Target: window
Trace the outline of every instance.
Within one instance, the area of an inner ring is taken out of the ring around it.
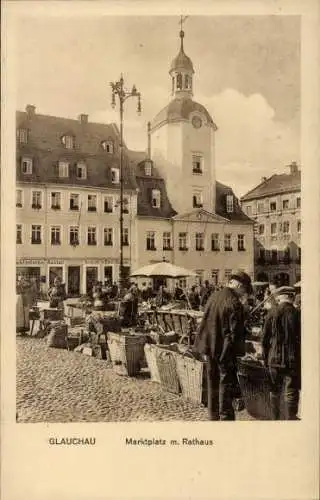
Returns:
[[[149,231],[147,232],[146,243],[146,249],[149,250],[156,250],[155,245],[155,232],[153,231]]]
[[[218,251],[220,250],[220,246],[219,235],[218,233],[213,233],[211,236],[211,250],[214,251]]]
[[[104,213],[112,213],[113,211],[113,197],[108,195],[104,197]]]
[[[248,216],[251,216],[252,214],[252,207],[253,206],[249,205],[246,207],[246,212]]]
[[[226,196],[226,209],[227,213],[232,213],[234,209],[234,198],[232,194]]]
[[[107,246],[112,246],[113,244],[113,228],[104,228],[104,245]]]
[[[60,178],[65,178],[69,177],[69,162],[59,161],[58,166],[58,174]]]
[[[22,189],[17,189],[16,192],[16,207],[22,208],[23,207],[23,203],[22,199],[23,193]]]
[[[92,226],[89,226],[87,232],[87,244],[91,246],[93,246],[97,245],[96,232],[96,227]]]
[[[41,191],[33,191],[32,194],[32,208],[35,209],[41,209],[42,205],[42,195]]]
[[[106,141],[102,141],[101,145],[104,150],[108,153],[112,154],[114,152],[114,148],[113,141],[109,140],[104,140]]]
[[[289,221],[284,221],[282,227],[282,231],[284,234],[288,234],[290,231],[290,225]]]
[[[264,204],[263,202],[259,202],[257,205],[257,210],[258,214],[260,214],[264,213]]]
[[[277,223],[271,223],[271,235],[276,235],[277,233]]]
[[[203,206],[203,202],[202,193],[201,191],[195,191],[193,195],[193,208],[201,208]]]
[[[283,210],[285,210],[289,209],[289,200],[287,199],[282,201],[282,206]]]
[[[202,163],[203,165],[203,159],[201,155],[195,154],[193,155],[192,156],[192,172],[195,174],[202,174],[203,172],[203,168]]]
[[[79,209],[79,194],[71,193],[70,196],[70,210],[78,211]]]
[[[231,240],[231,234],[225,234],[224,239],[224,250],[227,251],[232,251]]]
[[[123,213],[128,214],[129,212],[129,199],[126,197],[124,197],[123,200]]]
[[[146,161],[145,164],[145,175],[147,176],[151,176],[152,174],[152,162],[150,161]]]
[[[213,283],[215,286],[218,285],[219,281],[219,269],[213,269],[211,273],[211,276]]]
[[[153,189],[152,192],[152,207],[156,208],[160,208],[161,202],[161,194],[159,190],[155,189]]]
[[[176,79],[176,81],[177,89],[180,90],[182,89],[182,74],[180,73],[178,73]]]
[[[17,137],[20,144],[26,144],[28,141],[28,130],[23,128],[21,128],[17,130]]]
[[[245,238],[244,234],[238,234],[238,251],[245,251]]]
[[[41,226],[39,225],[32,225],[31,228],[31,243],[34,244],[41,244]]]
[[[69,243],[74,246],[79,245],[79,227],[77,226],[71,226],[69,232]]]
[[[129,229],[127,228],[123,228],[122,237],[122,245],[125,246],[129,246]]]
[[[259,235],[263,235],[265,232],[265,226],[264,224],[260,224],[258,227],[258,233]]]
[[[171,233],[169,232],[163,232],[163,250],[170,250],[171,248]]]
[[[118,168],[111,168],[111,182],[115,184],[118,184],[120,180],[120,173]]]
[[[97,210],[97,196],[95,195],[88,195],[88,211],[91,212],[96,212]]]
[[[77,164],[76,171],[76,175],[78,179],[86,179],[87,177],[87,172],[86,165],[83,163],[81,162]]]
[[[298,220],[297,223],[297,232],[300,233],[301,233],[301,220]]]
[[[187,233],[185,232],[180,232],[178,236],[179,244],[179,250],[188,250],[187,245]]]
[[[22,226],[21,224],[17,224],[16,227],[16,244],[22,244]]]
[[[225,269],[224,275],[225,281],[226,283],[230,281],[230,278],[232,274],[232,270],[230,269]]]
[[[30,175],[32,174],[33,166],[33,161],[31,158],[27,158],[23,157],[21,161],[21,165],[22,171],[23,174]]]
[[[273,264],[277,264],[278,260],[278,251],[276,249],[272,249],[274,250],[271,250],[271,261]]]
[[[299,197],[297,197],[296,202],[296,206],[297,208],[301,208],[301,198]]]
[[[60,245],[61,243],[61,230],[60,226],[52,226],[51,229],[51,245]]]
[[[198,251],[203,251],[204,249],[204,233],[199,233],[198,231],[195,235],[196,249]]]
[[[270,202],[270,210],[271,212],[275,212],[277,208],[277,206],[276,202]]]
[[[61,209],[61,193],[59,192],[51,192],[51,208],[55,210],[57,210]]]
[[[66,148],[67,149],[74,149],[75,142],[75,138],[73,136],[69,135],[66,135],[62,137],[61,140],[63,144]]]

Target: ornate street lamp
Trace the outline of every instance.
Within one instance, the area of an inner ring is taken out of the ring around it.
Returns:
[[[118,97],[120,110],[120,180],[120,229],[120,280],[119,278],[120,289],[123,290],[124,273],[123,258],[123,189],[124,179],[123,172],[124,168],[123,163],[123,151],[124,147],[123,140],[123,122],[124,102],[131,97],[137,97],[138,100],[137,105],[137,111],[139,115],[141,112],[141,94],[137,90],[134,84],[131,91],[127,91],[124,86],[124,80],[122,74],[121,75],[120,80],[115,82],[109,82],[112,90],[112,98],[111,105],[114,109],[116,105],[116,96]]]

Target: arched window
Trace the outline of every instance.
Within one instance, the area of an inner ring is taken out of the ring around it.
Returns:
[[[185,77],[185,89],[189,89],[189,75],[186,74]]]
[[[183,74],[179,73],[177,75],[177,89],[180,90],[182,89],[182,75]]]

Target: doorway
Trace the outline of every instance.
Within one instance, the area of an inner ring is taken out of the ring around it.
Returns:
[[[94,285],[95,285],[98,280],[98,267],[96,266],[86,267],[86,293],[89,294],[90,294]]]
[[[57,266],[58,267],[53,267],[53,266],[49,268],[49,286],[51,287],[53,284],[55,278],[59,278],[61,281],[62,283],[63,279],[63,267]]]
[[[104,269],[104,280],[111,283],[112,285],[113,281],[113,267],[111,266],[105,266]]]
[[[80,296],[80,266],[69,266],[68,269],[68,295],[72,297],[75,297]]]

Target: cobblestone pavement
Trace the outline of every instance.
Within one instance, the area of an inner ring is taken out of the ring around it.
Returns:
[[[180,396],[166,392],[156,383],[145,377],[133,378],[117,376],[106,361],[64,350],[47,347],[44,340],[27,337],[17,337],[17,422],[93,422],[128,421],[166,421],[173,420],[196,421],[207,420],[207,409],[184,399]],[[245,411],[237,414],[237,419],[244,420],[251,419]]]

